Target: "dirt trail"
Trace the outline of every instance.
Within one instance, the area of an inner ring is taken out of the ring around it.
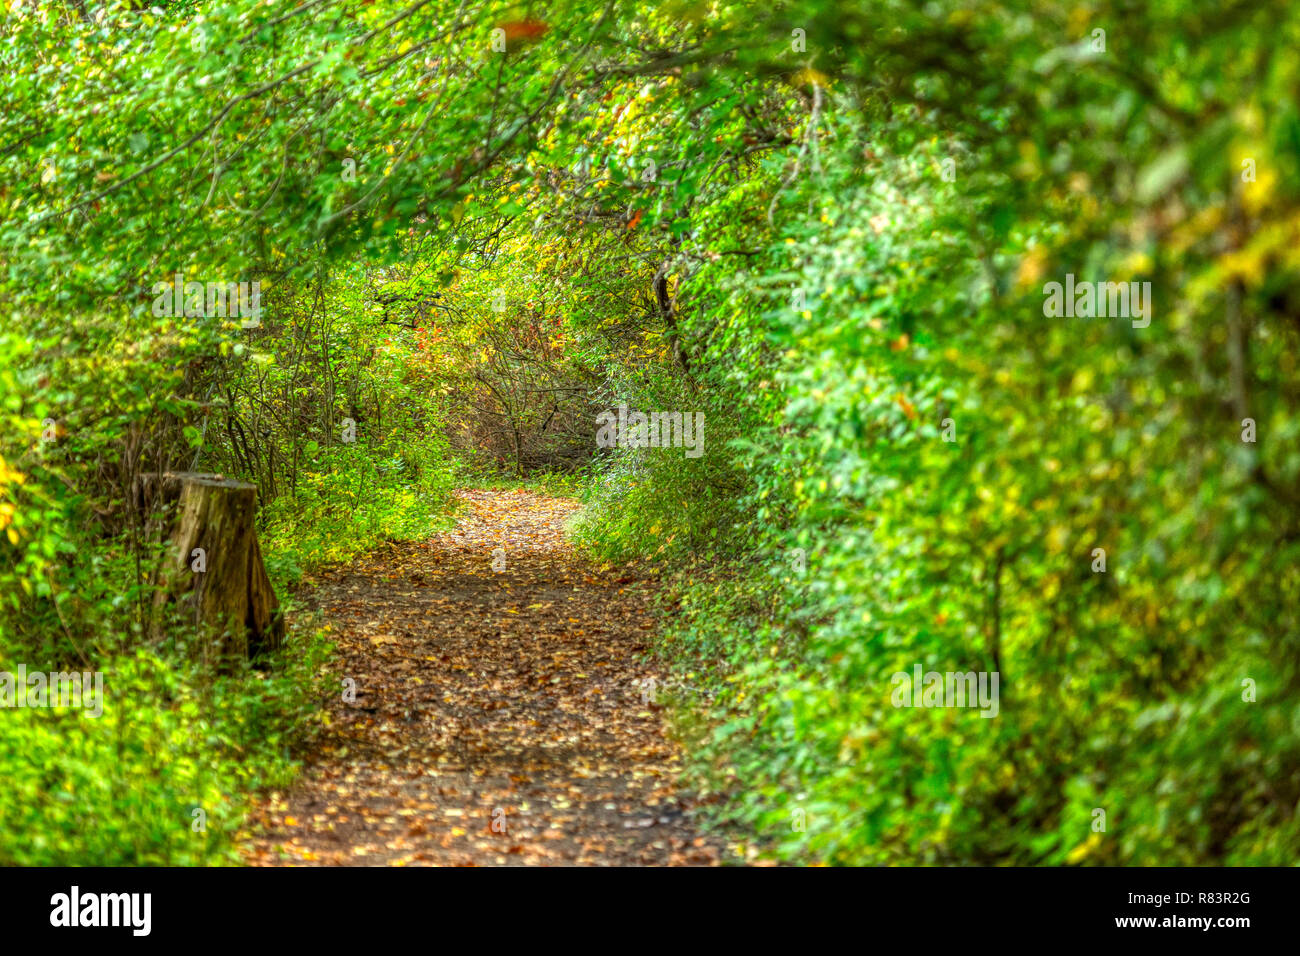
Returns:
[[[465,508],[455,529],[424,543],[397,545],[321,576],[309,599],[323,610],[339,648],[341,673],[356,680],[354,705],[339,699],[329,706],[331,724],[292,791],[272,795],[255,820],[261,834],[248,849],[247,861],[256,865],[347,865],[714,864],[723,856],[719,840],[701,837],[688,820],[689,801],[674,788],[679,759],[654,705],[643,702],[640,680],[662,677],[638,660],[652,628],[644,589],[624,571],[603,574],[575,554],[562,531],[578,502],[518,491],[458,491]]]

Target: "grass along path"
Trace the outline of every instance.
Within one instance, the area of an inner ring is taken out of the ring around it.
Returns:
[[[397,544],[319,576],[307,599],[323,610],[338,647],[342,675],[355,680],[355,703],[333,700],[329,726],[292,791],[271,795],[258,809],[247,862],[259,865],[423,865],[598,864],[710,865],[722,860],[723,842],[699,835],[689,820],[690,801],[675,789],[679,754],[666,736],[656,706],[643,702],[639,680],[663,677],[639,659],[653,628],[641,583],[624,571],[603,573],[573,552],[562,528],[579,503],[520,490],[461,490],[464,510],[455,529],[422,543]]]

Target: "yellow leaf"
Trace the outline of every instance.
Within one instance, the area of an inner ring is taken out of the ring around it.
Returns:
[[[816,85],[825,88],[829,86],[830,80],[827,75],[813,68],[806,68],[799,71],[792,76],[792,81],[794,85]]]
[[[1079,862],[1089,855],[1101,843],[1101,834],[1094,832],[1084,842],[1073,848],[1067,856],[1066,862],[1071,864]]]

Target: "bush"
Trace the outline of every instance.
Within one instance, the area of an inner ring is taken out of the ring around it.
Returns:
[[[103,711],[100,717],[61,708],[7,709],[0,724],[0,771],[7,783],[0,793],[0,864],[37,866],[205,865],[236,862],[239,836],[251,792],[288,783],[297,767],[294,755],[317,727],[315,688],[328,650],[311,631],[296,631],[266,673],[249,670],[215,679],[198,670],[144,649],[103,660]],[[18,662],[4,655],[0,668],[12,671]]]

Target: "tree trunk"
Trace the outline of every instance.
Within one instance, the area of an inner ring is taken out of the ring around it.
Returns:
[[[155,501],[177,500],[170,548],[161,571],[162,586],[155,599],[156,636],[165,625],[168,614],[176,609],[203,631],[201,652],[206,661],[221,662],[236,658],[248,658],[280,646],[285,631],[282,616],[265,568],[255,533],[256,486],[215,475],[190,473],[169,473],[143,493],[155,492]]]

